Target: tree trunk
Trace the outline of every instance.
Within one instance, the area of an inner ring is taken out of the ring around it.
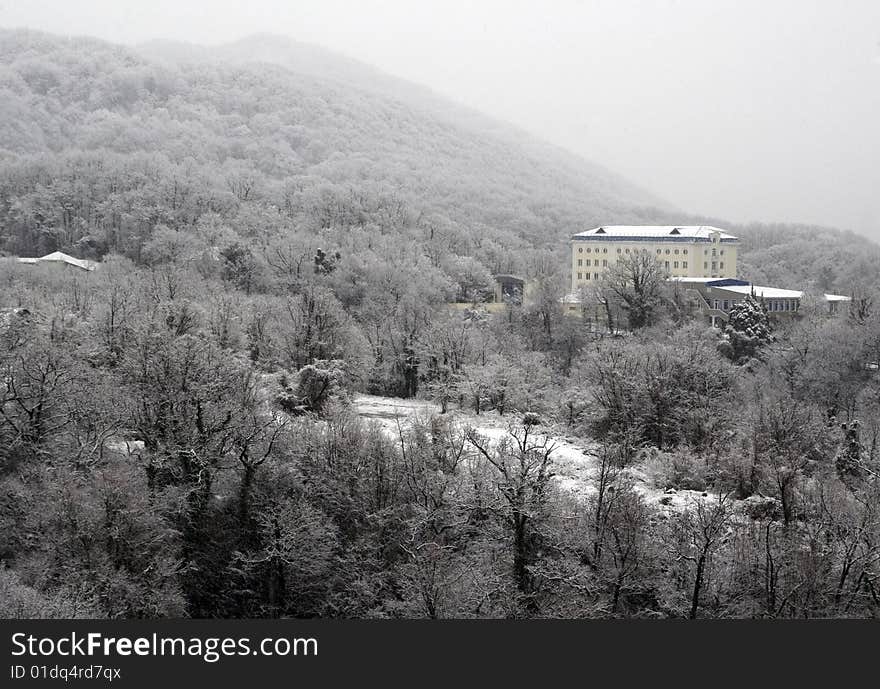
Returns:
[[[692,596],[692,601],[690,613],[690,619],[696,619],[699,605],[699,597],[703,581],[706,554],[704,551],[698,559]]]

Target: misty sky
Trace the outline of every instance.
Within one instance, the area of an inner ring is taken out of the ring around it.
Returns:
[[[641,0],[519,2],[515,0],[429,1],[409,0],[137,0],[0,0],[0,27],[32,27],[60,34],[86,34],[128,44],[161,37],[209,44],[229,41],[257,32],[277,33],[325,46],[427,86],[462,103],[507,120],[623,174],[684,210],[740,221],[759,220],[813,222],[855,229],[880,239],[880,0]]]

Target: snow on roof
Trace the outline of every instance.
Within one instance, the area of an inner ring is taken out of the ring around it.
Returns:
[[[755,296],[771,299],[801,299],[804,293],[801,291],[762,286],[753,286],[747,281],[734,278],[681,277],[670,277],[666,281],[690,284],[700,284],[716,289],[743,294],[750,294],[754,288]],[[830,294],[823,295],[826,302],[846,302],[851,300],[849,296]]]
[[[751,284],[747,281],[734,278],[691,277],[679,276],[667,278],[667,281],[684,283],[689,284],[704,284],[707,286],[715,286],[715,282],[720,284],[717,286],[740,285],[747,285]]]
[[[716,287],[715,289],[732,292],[739,294],[750,294],[754,291],[756,297],[769,299],[800,299],[803,295],[802,291],[777,288],[753,285],[729,285]]]
[[[91,271],[95,269],[95,263],[91,261],[76,258],[62,252],[56,251],[34,260],[41,262],[60,262],[80,268],[84,270]]]
[[[736,241],[738,238],[717,227],[709,226],[615,226],[601,226],[573,235],[573,239],[666,239],[673,239],[697,241],[709,241],[713,233],[718,233],[720,241]]]
[[[56,251],[41,257],[36,258],[32,257],[19,257],[16,259],[19,263],[32,265],[44,262],[64,263],[88,271],[93,271],[99,265],[97,262],[83,259],[78,259],[62,252]]]

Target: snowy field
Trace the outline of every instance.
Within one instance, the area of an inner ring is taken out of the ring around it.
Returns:
[[[551,457],[554,465],[555,478],[560,489],[581,500],[585,499],[595,491],[594,480],[597,470],[597,444],[552,430],[536,434],[539,442],[546,436],[554,447]],[[429,401],[365,395],[359,395],[354,400],[354,406],[361,417],[376,423],[390,435],[396,437],[400,430],[405,430],[414,418],[425,419],[434,414],[440,414],[440,406]],[[652,486],[643,467],[637,465],[627,470],[633,478],[635,488],[651,503],[665,510],[681,510],[696,500],[706,499],[707,495],[699,491],[682,490],[667,492]],[[447,416],[469,426],[495,443],[506,435],[509,424],[518,421],[518,416],[511,414],[501,417],[495,411],[476,414],[458,409],[449,409]]]

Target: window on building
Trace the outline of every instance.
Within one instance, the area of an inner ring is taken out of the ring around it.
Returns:
[[[708,264],[705,260],[704,263],[704,270],[708,269]]]
[[[608,251],[608,249],[607,248],[603,248],[603,253],[607,253]]]
[[[729,300],[723,300],[722,304],[722,308],[724,311],[728,311],[729,307]]]
[[[676,255],[680,254],[678,249],[674,249],[673,253]]]
[[[599,259],[594,259],[594,266],[599,266]]]
[[[602,264],[603,267],[607,267],[608,263],[609,262],[605,259],[603,259]]]
[[[625,253],[628,254],[630,253],[630,249],[626,248],[628,249],[625,249]]]
[[[583,273],[579,272],[578,273],[578,280],[582,280],[583,278]],[[589,279],[589,273],[586,274],[586,279]]]
[[[586,253],[590,253],[593,250],[589,247],[587,247],[586,251],[588,252]]]
[[[724,255],[724,251],[722,248],[720,251],[720,255],[724,256],[722,255]]]
[[[717,269],[717,263],[716,261],[712,261],[711,266],[712,271],[716,271]]]
[[[669,261],[665,261],[665,268],[668,270],[670,266],[670,262]]]
[[[714,248],[712,248],[711,253],[712,251],[712,255],[714,258],[717,254],[717,250]]]
[[[617,250],[618,255],[619,254],[623,251],[619,248]]]
[[[686,249],[684,249],[683,252],[684,255],[687,255],[688,254],[688,250]]]
[[[722,260],[720,263],[720,268],[723,269],[724,269],[724,263]]]
[[[657,250],[656,248],[656,252],[658,255],[662,253],[662,250],[658,248]]]
[[[679,267],[679,263],[678,261],[674,261],[673,263],[673,267],[677,269]]]
[[[685,269],[688,268],[688,264],[687,261],[683,261],[682,263],[682,267]]]
[[[598,280],[599,278],[599,274],[597,273],[593,273],[593,276],[594,280]]]
[[[670,254],[670,249],[667,248],[665,251],[665,254]]]
[[[581,247],[578,248],[578,253],[583,253],[583,248]]]
[[[583,259],[578,259],[578,262],[577,264],[580,268],[583,264]]]

